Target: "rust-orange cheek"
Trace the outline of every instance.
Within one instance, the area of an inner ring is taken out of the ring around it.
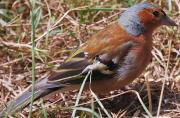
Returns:
[[[144,25],[148,25],[152,23],[153,20],[155,20],[153,15],[150,14],[151,10],[152,9],[147,9],[140,11],[138,15],[139,15],[141,21]]]

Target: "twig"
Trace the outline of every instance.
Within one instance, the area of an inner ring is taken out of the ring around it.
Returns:
[[[148,72],[144,75],[145,77],[145,81],[147,89],[148,96],[149,110],[152,114],[152,107],[153,109],[152,104],[152,100],[151,91],[148,79],[147,75],[148,76],[149,73],[150,75],[150,72]]]
[[[168,69],[170,61],[170,57],[172,45],[170,44],[172,44],[172,40],[170,40],[169,44],[169,48],[168,59],[167,64],[165,70],[165,78],[163,78],[163,83],[161,91],[160,96],[158,107],[157,114],[157,118],[159,117],[161,107],[163,96],[165,86],[166,78],[168,78]]]

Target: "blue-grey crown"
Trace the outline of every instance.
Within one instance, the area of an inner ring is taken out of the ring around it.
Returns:
[[[126,31],[132,35],[136,36],[141,34],[144,33],[145,29],[146,30],[143,24],[143,22],[142,24],[138,15],[138,13],[142,10],[146,8],[154,8],[154,6],[152,4],[145,2],[141,3],[140,3],[133,6],[129,8],[124,12],[122,14],[119,19],[119,23],[123,26]]]

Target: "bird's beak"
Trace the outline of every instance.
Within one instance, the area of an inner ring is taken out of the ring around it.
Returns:
[[[178,26],[174,21],[167,16],[164,18],[163,17],[162,23],[163,25],[172,26]]]

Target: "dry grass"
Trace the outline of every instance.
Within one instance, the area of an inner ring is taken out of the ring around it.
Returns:
[[[133,0],[136,2],[127,2],[123,0],[125,2],[106,0],[101,1],[85,0],[76,0],[76,2],[66,0],[62,1],[56,0],[45,1],[35,3],[42,8],[42,13],[40,21],[36,31],[36,77],[37,79],[45,77],[51,69],[63,62],[72,49],[80,45],[80,43],[85,42],[91,35],[117,19],[119,15],[125,8],[141,0]],[[114,91],[106,95],[100,95],[100,98],[106,109],[115,117],[146,117],[145,112],[135,94],[131,92],[123,93],[132,89],[136,91],[140,94],[141,98],[148,108],[148,104],[147,88],[145,82],[145,78],[149,82],[151,90],[152,102],[152,114],[156,117],[162,85],[165,85],[162,99],[162,103],[160,111],[160,116],[172,117],[175,118],[180,117],[180,34],[180,30],[164,27],[158,29],[154,35],[154,49],[152,53],[154,57],[151,63],[143,74],[131,84],[129,85],[128,90],[120,90]],[[0,58],[0,106],[2,106],[9,101],[14,99],[19,94],[29,85],[31,84],[31,66],[31,30],[30,13],[31,9],[30,4],[27,0],[21,2],[17,1],[9,1],[2,0],[0,6],[9,12],[3,12],[2,17],[0,20]],[[70,92],[60,93],[48,97],[35,103],[33,117],[43,117],[42,109],[38,109],[44,107],[48,113],[48,117],[52,117],[67,118],[71,116],[71,111],[70,107],[74,105],[78,91],[68,91]],[[180,23],[180,4],[179,0],[175,0],[172,4],[172,9],[169,13],[179,25]],[[81,98],[80,102],[83,107],[91,108],[92,100],[92,95],[88,92],[84,92]],[[152,2],[161,6],[166,10],[169,10],[166,1],[158,0],[151,0]],[[28,107],[22,111],[17,112],[16,117],[27,117]],[[98,105],[94,103],[96,112],[100,114],[100,116],[105,117],[105,115]],[[82,111],[77,113],[81,117],[88,117],[88,113]]]

